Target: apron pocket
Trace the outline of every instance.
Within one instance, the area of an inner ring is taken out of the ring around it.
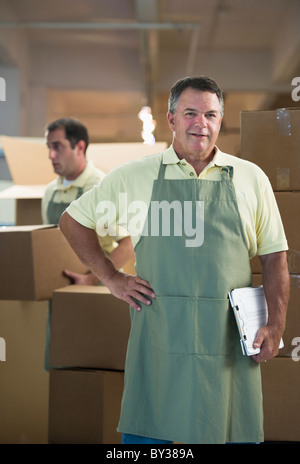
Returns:
[[[230,307],[229,299],[217,299],[193,297],[156,296],[151,306],[144,309],[141,313],[137,314],[138,318],[143,317],[143,325],[147,328],[153,348],[169,353],[180,354],[221,355],[229,354],[232,349],[233,342],[238,340],[236,327],[233,313]]]
[[[195,353],[213,355],[224,355],[228,354],[232,351],[234,344],[238,339],[238,334],[233,313],[228,299],[195,298],[194,329],[194,347]]]
[[[151,325],[151,338],[154,348],[170,353],[193,353],[193,314],[191,308],[191,297],[185,297],[161,296],[157,296],[152,302],[152,306],[143,312],[147,314],[148,321]]]

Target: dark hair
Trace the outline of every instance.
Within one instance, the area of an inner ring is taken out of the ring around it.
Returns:
[[[84,153],[85,153],[89,143],[89,137],[87,129],[81,122],[73,118],[60,118],[49,124],[48,123],[47,130],[51,132],[58,129],[64,129],[66,137],[69,141],[73,150],[76,144],[82,139],[85,143],[85,148]]]
[[[168,103],[168,109],[170,113],[174,114],[176,111],[179,98],[181,94],[185,89],[190,87],[197,90],[204,91],[216,94],[219,100],[220,106],[220,113],[222,117],[224,113],[224,104],[223,95],[222,91],[213,79],[205,76],[199,76],[197,77],[188,77],[178,80],[173,86],[170,92]]]

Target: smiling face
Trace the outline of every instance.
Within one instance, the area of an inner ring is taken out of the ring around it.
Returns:
[[[189,87],[180,94],[176,111],[173,115],[170,111],[167,116],[170,129],[173,131],[173,146],[175,151],[180,159],[184,158],[194,166],[202,166],[201,170],[210,162],[214,155],[214,147],[220,130],[222,118],[220,112],[220,105],[219,100],[216,94],[205,91],[200,91]]]

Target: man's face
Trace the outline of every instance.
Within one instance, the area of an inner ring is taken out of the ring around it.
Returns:
[[[74,149],[72,148],[69,140],[65,136],[65,129],[57,129],[47,133],[47,145],[49,149],[49,158],[51,161],[53,166],[54,172],[58,174],[67,178],[72,178],[72,174],[77,171],[78,160],[77,151],[77,144]]]
[[[192,88],[187,88],[182,93],[179,98],[177,109],[175,114],[168,113],[169,128],[173,131],[173,145],[176,152],[181,159],[189,156],[198,157],[204,160],[208,158],[213,151],[220,130],[222,118],[220,114],[220,104],[217,95],[209,92],[200,91]]]

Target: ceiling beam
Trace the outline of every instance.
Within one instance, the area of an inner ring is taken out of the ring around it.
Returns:
[[[142,22],[144,21],[136,22],[23,22],[25,21],[12,22],[0,21],[0,28],[18,28],[49,29],[82,30],[175,30],[198,29],[200,24],[194,23],[168,22]],[[135,0],[139,2],[143,0]]]

